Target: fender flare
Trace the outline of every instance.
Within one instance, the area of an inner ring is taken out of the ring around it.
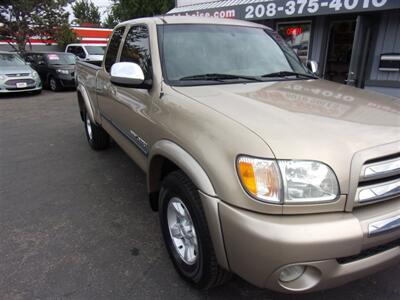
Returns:
[[[156,157],[161,157],[170,160],[184,172],[192,181],[195,186],[201,191],[207,195],[215,197],[217,196],[214,188],[207,174],[201,166],[188,152],[178,145],[168,140],[160,140],[153,145],[148,156],[147,177],[147,184],[149,193],[159,190],[161,171],[153,172],[154,167],[154,163],[157,165]]]
[[[94,115],[94,110],[93,108],[87,92],[85,88],[80,83],[77,88],[77,92],[80,93],[80,94],[82,98],[86,109],[92,122],[97,123],[95,120]]]

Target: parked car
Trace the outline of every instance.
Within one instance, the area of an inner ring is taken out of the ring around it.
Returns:
[[[84,61],[92,63],[99,65],[101,65],[103,58],[106,46],[105,46],[101,44],[68,44],[64,52],[71,53],[77,56],[78,60]]]
[[[0,51],[0,93],[28,92],[39,94],[42,89],[42,84],[38,73],[34,70],[27,64],[24,61],[19,55],[15,53],[7,52]]]
[[[309,71],[278,34],[266,26],[237,20],[166,16],[127,21],[115,27],[101,68],[81,61],[77,63],[77,98],[88,142],[94,150],[107,149],[111,136],[146,173],[150,206],[159,213],[160,224],[166,247],[177,271],[183,278],[198,288],[208,288],[225,282],[232,271],[256,286],[283,292],[296,293],[330,288],[367,275],[400,262],[400,99],[382,95],[320,79],[315,76],[316,63],[309,63]]]
[[[62,89],[67,88],[75,87],[75,67],[76,59],[73,54],[69,54],[62,52],[29,52],[24,55],[25,60],[30,63],[33,68],[38,72],[42,81],[46,87],[53,91],[58,91]]]

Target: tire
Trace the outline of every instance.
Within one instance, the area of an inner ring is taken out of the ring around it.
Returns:
[[[52,76],[50,76],[48,80],[48,85],[51,91],[56,92],[61,90],[61,86],[59,80],[58,80]]]
[[[86,111],[85,116],[84,124],[87,140],[89,144],[92,149],[97,151],[107,149],[110,143],[110,138],[108,134],[104,129],[97,125],[92,122],[89,117],[87,112]]]
[[[159,214],[162,233],[167,250],[175,268],[182,278],[198,289],[206,289],[220,285],[229,280],[231,274],[223,269],[218,265],[217,260],[212,244],[204,211],[201,204],[201,200],[197,189],[186,175],[181,171],[174,171],[166,176],[163,181],[159,197]]]

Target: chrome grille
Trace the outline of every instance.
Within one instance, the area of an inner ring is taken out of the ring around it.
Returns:
[[[396,197],[400,197],[400,153],[396,154],[396,155],[375,160],[370,160],[365,163],[361,169],[359,182],[355,196],[356,205],[361,205],[391,199]]]

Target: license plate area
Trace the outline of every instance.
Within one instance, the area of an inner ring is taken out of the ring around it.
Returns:
[[[27,83],[25,82],[17,82],[16,85],[17,88],[26,88],[27,87]]]

